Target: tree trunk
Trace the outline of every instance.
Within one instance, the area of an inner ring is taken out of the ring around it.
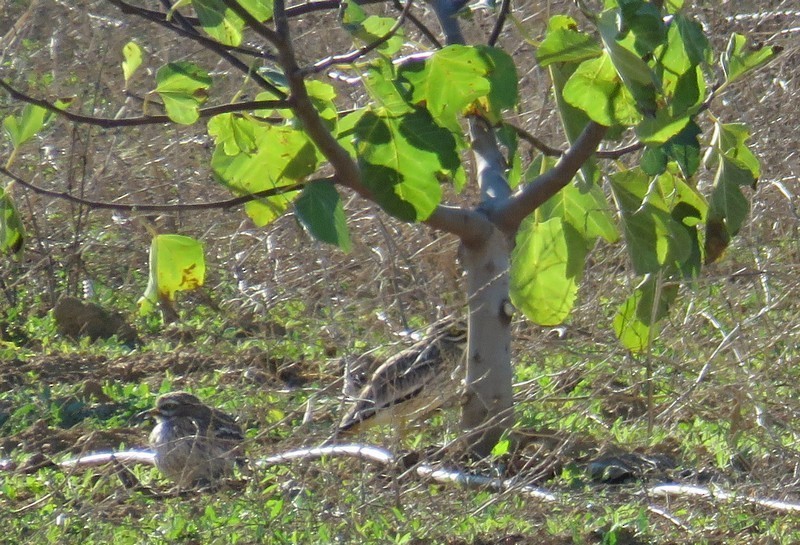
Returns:
[[[461,261],[466,272],[469,313],[469,340],[467,355],[466,390],[463,400],[461,427],[468,449],[479,456],[488,455],[503,433],[514,424],[512,381],[513,377],[510,355],[510,325],[512,310],[509,298],[509,267],[512,244],[505,234],[496,229],[484,242],[473,245],[462,245],[460,252]]]

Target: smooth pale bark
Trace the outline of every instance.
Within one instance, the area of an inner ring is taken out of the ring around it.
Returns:
[[[513,372],[510,362],[510,336],[511,306],[509,299],[509,269],[512,244],[508,237],[498,229],[494,229],[490,236],[481,243],[474,245],[461,245],[460,258],[466,272],[469,313],[469,335],[467,357],[466,387],[462,401],[462,417],[461,426],[468,449],[474,453],[483,456],[488,455],[503,433],[512,427],[514,421],[512,384]]]

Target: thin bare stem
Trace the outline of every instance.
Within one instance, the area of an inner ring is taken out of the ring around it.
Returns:
[[[332,66],[338,64],[351,64],[383,44],[396,35],[403,24],[413,3],[413,0],[406,0],[406,4],[400,16],[393,26],[384,35],[372,42],[354,51],[344,54],[331,56],[317,62],[313,66],[301,69],[301,73],[305,75],[312,73],[318,73],[326,70]]]
[[[106,128],[125,127],[169,123],[175,123],[166,115],[157,115],[136,117],[120,119],[94,117],[77,114],[60,108],[50,102],[32,97],[16,89],[4,81],[0,79],[0,87],[6,90],[14,99],[44,108],[73,122],[78,123],[98,126]],[[228,104],[206,108],[199,110],[199,118],[206,118],[225,113],[263,109],[288,108],[290,103],[286,100],[263,100],[259,101],[250,101]]]
[[[226,209],[260,199],[272,197],[291,192],[302,190],[308,184],[296,184],[272,188],[262,191],[225,200],[202,203],[158,204],[135,203],[131,204],[115,203],[104,201],[97,201],[76,196],[66,192],[55,191],[40,187],[14,174],[4,167],[0,167],[0,173],[6,176],[22,187],[29,189],[39,194],[89,207],[95,209],[105,209],[122,211],[157,212],[184,211],[191,211],[215,209]]]

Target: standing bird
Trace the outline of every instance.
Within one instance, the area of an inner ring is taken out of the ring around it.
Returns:
[[[201,402],[195,395],[182,391],[162,394],[156,401],[155,408],[148,412],[158,422],[149,437],[149,443],[155,454],[155,464],[162,474],[182,487],[208,485],[232,472],[234,464],[241,460],[243,437],[242,430],[232,417]]]
[[[396,424],[403,428],[407,423],[424,418],[458,394],[464,373],[464,351],[467,339],[466,325],[461,321],[447,320],[433,325],[425,338],[408,349],[393,356],[377,368],[355,398],[354,402],[339,424],[339,432],[352,433],[361,431],[375,425]]]

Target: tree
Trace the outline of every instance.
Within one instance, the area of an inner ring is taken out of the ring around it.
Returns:
[[[347,250],[350,243],[340,195],[350,191],[378,204],[387,214],[456,235],[461,241],[459,257],[465,272],[470,334],[462,425],[466,446],[485,455],[514,423],[509,328],[515,306],[534,322],[547,325],[563,322],[574,303],[586,257],[599,239],[614,243],[622,232],[639,285],[618,310],[613,326],[622,344],[631,351],[646,351],[683,284],[699,276],[703,264],[717,260],[744,223],[750,205],[741,189],[757,183],[759,163],[746,146],[747,127],[722,122],[713,115],[713,101],[731,84],[776,55],[776,48],[747,49],[744,36],[732,35],[718,62],[703,30],[683,1],[606,0],[602,6],[579,0],[579,14],[552,16],[543,40],[536,45],[536,60],[549,74],[569,149],[556,149],[507,119],[520,102],[516,60],[497,45],[510,19],[515,21],[510,0],[493,7],[494,26],[481,44],[467,45],[459,21],[469,10],[462,0],[429,1],[445,43],[416,16],[421,5],[393,3],[397,18],[367,14],[380,8],[382,2],[318,1],[288,6],[283,0],[186,0],[157,12],[119,0],[107,0],[126,16],[144,19],[209,50],[242,78],[242,89],[259,91],[254,100],[220,97],[219,105],[203,108],[215,81],[206,67],[184,61],[167,63],[156,71],[156,88],[144,98],[142,117],[101,120],[73,112],[69,101],[52,102],[23,93],[1,78],[0,85],[14,100],[27,103],[21,114],[3,120],[14,150],[0,172],[18,186],[42,191],[10,170],[17,150],[55,115],[108,128],[157,123],[191,124],[203,121],[215,143],[211,164],[218,181],[237,196],[225,205],[242,204],[256,225],[266,225],[291,207],[312,236]],[[184,285],[202,283],[202,259],[190,238],[160,235],[151,247],[151,284],[142,304],[171,299]],[[294,31],[297,18],[321,11],[335,11],[343,32],[349,33],[355,45],[351,51],[300,65]],[[0,195],[0,243],[6,252],[19,253],[25,238],[10,185]],[[457,191],[473,184],[480,198],[474,206],[444,204],[442,187],[449,184]],[[356,108],[327,81],[332,76],[362,87],[369,103]],[[124,47],[123,75],[128,82],[142,61],[142,49],[133,40]],[[431,44],[412,55],[398,56],[412,31]],[[470,151],[476,178],[468,182],[461,152]],[[519,148],[524,141],[539,151],[526,165]],[[158,269],[171,267],[176,277],[172,282],[158,277]],[[714,176],[705,192],[697,182],[705,176]],[[60,192],[55,196],[87,202],[84,198]]]

